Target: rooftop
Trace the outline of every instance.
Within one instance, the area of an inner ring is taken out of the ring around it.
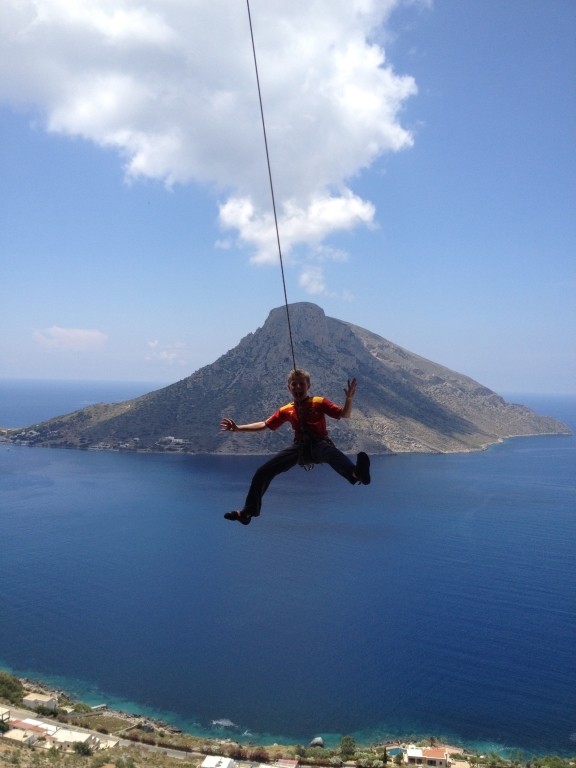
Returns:
[[[61,728],[52,734],[52,740],[60,742],[84,742],[92,738],[91,733],[84,733]]]
[[[421,750],[424,757],[440,759],[445,759],[446,755],[446,750],[443,748],[425,748]]]
[[[231,758],[220,756],[206,756],[202,764],[201,768],[230,768],[233,761]]]
[[[12,730],[24,730],[32,731],[44,734],[46,730],[38,726],[18,720],[10,720],[9,724]]]

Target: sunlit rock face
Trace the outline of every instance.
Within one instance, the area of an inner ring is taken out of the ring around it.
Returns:
[[[337,404],[344,401],[343,387],[348,379],[357,377],[358,388],[351,420],[329,421],[330,437],[345,452],[460,452],[481,449],[508,436],[535,434],[570,434],[568,427],[549,417],[538,416],[526,407],[505,402],[499,395],[469,378],[420,357],[367,330],[325,315],[320,307],[310,302],[289,305],[297,365],[311,372],[313,395],[324,395]],[[241,340],[235,348],[180,382],[125,403],[92,406],[74,414],[34,426],[35,435],[29,439],[33,444],[128,450],[152,450],[231,454],[262,454],[275,451],[292,440],[292,433],[287,424],[274,433],[221,433],[218,424],[224,415],[242,424],[262,420],[290,400],[285,381],[292,364],[285,306],[272,310],[263,326]]]

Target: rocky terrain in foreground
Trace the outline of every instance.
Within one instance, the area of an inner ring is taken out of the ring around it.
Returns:
[[[472,379],[412,353],[366,329],[326,316],[320,306],[304,302],[290,305],[297,364],[312,373],[312,394],[322,394],[337,403],[343,402],[343,386],[348,378],[357,377],[358,387],[352,419],[329,423],[330,433],[337,446],[347,452],[365,450],[373,454],[396,452],[462,452],[479,450],[513,435],[572,434],[567,426],[550,417],[537,415],[526,406],[508,403],[502,397]],[[108,450],[133,450],[226,454],[261,454],[275,451],[292,440],[290,427],[285,425],[275,433],[239,434],[220,433],[219,420],[226,415],[241,424],[264,419],[289,400],[285,375],[292,368],[284,307],[272,310],[263,326],[241,340],[238,345],[214,362],[175,384],[123,403],[95,405],[24,429],[3,431],[4,439],[31,445]]]

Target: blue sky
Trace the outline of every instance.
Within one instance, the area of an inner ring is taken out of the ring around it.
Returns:
[[[482,0],[419,2],[251,0],[273,164],[282,213],[290,301],[316,301],[329,315],[361,325],[419,354],[468,375],[498,391],[576,393],[576,193],[576,5],[570,0]],[[9,1],[0,13],[4,53],[0,59],[0,300],[1,304],[0,377],[175,381],[215,359],[264,322],[269,310],[283,303],[280,276],[271,247],[265,169],[244,5],[235,1],[86,0],[83,14],[72,14],[65,0]]]

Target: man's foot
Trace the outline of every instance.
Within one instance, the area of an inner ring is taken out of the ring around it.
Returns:
[[[367,485],[371,483],[370,472],[370,460],[368,456],[365,452],[359,452],[357,455],[357,461],[354,472],[355,476],[361,484]]]
[[[248,525],[251,521],[252,517],[241,512],[234,510],[235,511],[228,512],[224,514],[224,518],[229,520],[238,521],[244,525]]]

